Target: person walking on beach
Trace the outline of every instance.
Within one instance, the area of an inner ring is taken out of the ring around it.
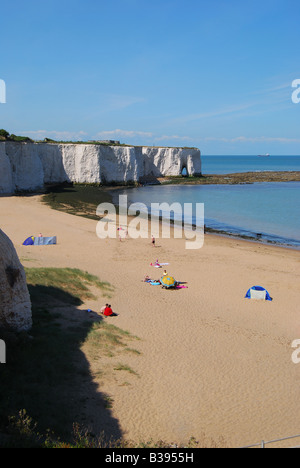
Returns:
[[[152,234],[152,246],[155,247],[155,238]]]

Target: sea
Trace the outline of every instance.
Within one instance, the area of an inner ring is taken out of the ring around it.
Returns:
[[[207,231],[244,238],[259,242],[276,244],[300,250],[300,182],[262,182],[260,183],[233,185],[149,185],[124,191],[128,198],[128,204],[137,203],[147,207],[148,213],[151,213],[151,204],[167,202],[170,206],[175,202],[180,204],[181,209],[172,216],[176,219],[182,216],[185,204],[195,207],[199,203],[204,204],[204,221]],[[300,171],[300,156],[204,156],[202,158],[202,174],[223,174],[247,172],[276,171]],[[185,222],[197,225],[196,209]],[[169,216],[169,214],[161,212],[162,216]]]
[[[202,171],[203,175],[208,174],[224,174],[246,172],[279,171],[300,171],[300,156],[263,156],[265,155],[258,156],[209,156],[201,155],[202,167]]]

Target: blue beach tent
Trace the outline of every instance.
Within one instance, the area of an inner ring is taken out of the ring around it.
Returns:
[[[256,299],[272,301],[272,299],[266,289],[260,286],[252,286],[247,292],[245,298],[252,299]]]
[[[34,236],[32,236],[28,238],[23,242],[23,245],[34,245]]]
[[[48,237],[37,237],[31,236],[24,241],[23,245],[53,245],[57,243],[57,239],[56,236]]]

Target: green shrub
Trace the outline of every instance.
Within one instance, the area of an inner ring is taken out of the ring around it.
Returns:
[[[0,136],[6,138],[10,135],[9,134],[6,130],[2,129],[0,129]]]

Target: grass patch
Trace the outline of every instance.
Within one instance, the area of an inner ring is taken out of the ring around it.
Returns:
[[[100,355],[100,356],[113,357],[121,351],[128,351],[128,341],[134,340],[138,340],[137,336],[132,335],[128,332],[121,329],[113,325],[108,323],[104,320],[94,323],[93,324],[89,332],[85,343],[88,348],[91,355],[95,358]],[[136,350],[131,350],[137,354],[141,354]]]
[[[130,373],[131,374],[138,375],[131,367],[125,364],[119,363],[114,369],[114,370],[119,371],[125,371]]]
[[[85,299],[97,299],[95,295],[90,292],[90,287],[97,287],[104,297],[110,298],[114,290],[114,288],[107,282],[100,281],[99,278],[86,272],[77,269],[65,268],[25,268],[25,270],[27,281],[31,294],[38,294],[39,296],[47,294],[51,296],[51,288],[58,288],[57,292],[56,299],[66,301],[75,305],[82,303]]]
[[[141,354],[138,350],[131,348],[127,348],[129,347],[125,348],[125,351],[133,354],[139,355]]]

